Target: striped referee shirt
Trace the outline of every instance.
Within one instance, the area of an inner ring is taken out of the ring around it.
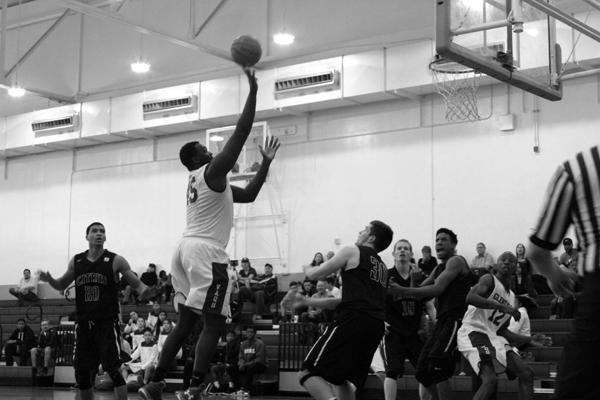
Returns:
[[[574,225],[579,245],[581,249],[577,266],[579,274],[590,273],[600,268],[600,164],[599,145],[588,150],[576,154],[576,156],[560,165],[554,175],[549,185],[544,206],[533,234],[530,238],[531,242],[545,249],[552,250],[557,248],[570,225]]]

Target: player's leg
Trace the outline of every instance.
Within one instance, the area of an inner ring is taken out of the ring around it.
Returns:
[[[340,400],[355,400],[356,396],[356,387],[350,382],[346,381],[341,385],[337,385],[333,386],[334,392],[336,394],[336,398]]]
[[[493,397],[497,390],[497,379],[495,370],[493,364],[490,362],[485,362],[481,361],[480,366],[479,376],[481,379],[481,385],[477,391],[474,395],[473,400],[487,400]]]
[[[397,381],[398,377],[402,376],[404,371],[404,361],[406,357],[406,353],[404,343],[402,343],[402,338],[392,331],[389,331],[384,337],[384,346],[386,366],[384,385],[384,396],[385,400],[395,400],[397,395]]]
[[[117,400],[127,400],[127,389],[125,380],[121,372],[121,362],[120,358],[121,350],[120,344],[121,342],[119,325],[118,321],[107,321],[103,322],[98,322],[93,325],[92,329],[94,340],[94,347],[98,353],[103,370],[109,375],[113,383],[113,390]]]
[[[534,374],[532,369],[523,362],[519,355],[512,351],[508,351],[506,354],[507,368],[507,373],[515,376],[518,378],[519,390],[519,400],[528,400],[533,398],[533,388]]]
[[[225,329],[226,318],[224,316],[208,313],[203,314],[204,325],[196,345],[194,367],[190,387],[198,387],[202,383],[208,370],[214,354],[216,350],[216,346]]]
[[[336,399],[336,395],[331,384],[323,378],[319,376],[313,375],[308,370],[304,370],[299,373],[299,380],[300,384],[308,391],[315,400],[329,400]]]
[[[93,381],[94,371],[97,367],[100,361],[96,352],[93,340],[90,324],[84,322],[76,324],[75,337],[74,362],[75,378],[77,385],[79,398],[82,400],[93,400]]]

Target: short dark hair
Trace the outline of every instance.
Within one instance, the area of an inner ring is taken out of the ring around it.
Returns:
[[[574,245],[573,244],[573,242],[571,238],[567,237],[563,239],[563,245],[566,244]]]
[[[31,272],[29,268],[25,268],[23,271],[23,272],[27,271],[31,273]]]
[[[23,318],[18,318],[17,321],[17,323],[23,321],[21,322],[26,323],[25,319]]]
[[[157,267],[156,266],[154,263],[150,263],[149,262],[148,267],[151,267],[155,269],[155,271]]]
[[[289,287],[296,286],[298,285],[298,282],[294,281],[292,281],[289,283]]]
[[[196,154],[196,145],[200,143],[197,141],[194,141],[184,144],[180,149],[179,155],[181,163],[190,171],[193,169],[193,159]]]
[[[270,263],[266,263],[264,266],[264,267],[268,267],[273,268],[273,267]]]
[[[86,236],[88,235],[91,229],[94,225],[99,225],[103,227],[105,226],[100,222],[96,222],[98,221],[94,222],[93,222],[86,227]]]
[[[436,232],[436,237],[440,234],[444,233],[448,235],[449,235],[451,243],[456,244],[457,244],[458,241],[457,236],[453,231],[448,228],[442,227],[443,228],[439,228]]]
[[[389,246],[392,241],[393,237],[393,232],[391,228],[386,224],[378,220],[374,220],[370,222],[371,227],[370,234],[371,235],[375,236],[374,246],[376,251],[380,252],[384,250]]]
[[[143,329],[142,334],[146,334],[144,333],[148,332],[152,334],[153,334],[152,328],[148,327],[147,327]]]
[[[329,276],[325,278],[325,281],[333,286],[335,281],[335,278],[331,276]]]
[[[250,329],[254,332],[256,332],[256,327],[252,325],[249,325],[245,327],[244,330],[246,330]]]

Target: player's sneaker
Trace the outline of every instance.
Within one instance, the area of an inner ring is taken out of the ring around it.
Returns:
[[[188,388],[187,390],[183,391],[178,391],[175,393],[177,400],[200,400],[202,391],[201,388]]]
[[[150,382],[139,389],[138,392],[142,398],[142,399],[147,400],[162,400],[162,392],[166,384],[163,380],[160,382]]]

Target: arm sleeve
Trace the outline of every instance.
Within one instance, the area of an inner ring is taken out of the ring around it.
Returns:
[[[256,360],[255,360],[257,363],[266,364],[266,355],[264,342],[257,340],[256,346],[257,344],[256,355]]]
[[[549,184],[543,206],[533,233],[530,237],[531,242],[542,248],[549,250],[553,250],[557,248],[572,222],[571,217],[571,208],[574,195],[574,186],[570,175],[564,165],[561,165],[555,172]]]

